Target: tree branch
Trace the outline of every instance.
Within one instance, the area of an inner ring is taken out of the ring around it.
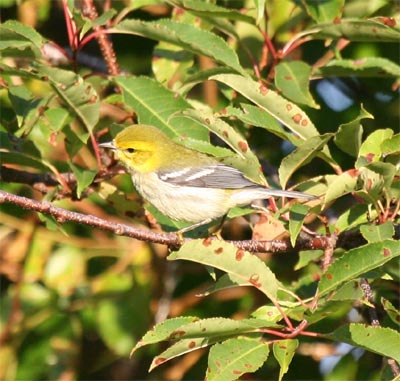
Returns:
[[[175,233],[158,233],[147,230],[144,230],[131,226],[106,220],[92,215],[87,215],[67,210],[56,206],[48,202],[42,202],[28,198],[16,195],[0,190],[0,203],[11,203],[26,209],[53,216],[60,224],[69,221],[94,227],[111,232],[117,235],[125,236],[148,242],[163,244],[175,249],[179,248],[182,244],[190,240],[190,238],[181,238],[179,234]],[[294,249],[288,241],[277,240],[263,241],[248,240],[238,241],[229,241],[239,248],[254,253],[272,252],[273,253],[283,253],[295,250],[316,249],[323,249],[331,244],[329,236],[311,236],[297,240],[298,241]],[[206,239],[218,239],[213,236]]]

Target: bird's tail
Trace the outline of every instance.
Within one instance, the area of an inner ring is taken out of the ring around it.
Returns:
[[[295,191],[289,191],[285,190],[275,189],[274,189],[269,188],[263,191],[266,191],[268,195],[278,197],[298,198],[299,199],[309,199],[307,200],[319,199],[316,196],[301,192]]]

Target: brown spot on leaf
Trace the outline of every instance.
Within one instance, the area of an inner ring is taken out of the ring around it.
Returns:
[[[296,124],[299,124],[302,118],[301,114],[298,113],[296,114],[292,117],[292,119]]]
[[[341,22],[341,18],[339,17],[335,17],[333,21],[334,24],[340,24]]]
[[[247,142],[243,141],[240,141],[238,144],[239,148],[243,151],[242,152],[246,153],[248,149],[248,146]]]
[[[253,365],[248,363],[245,363],[244,366],[249,369],[253,367]]]
[[[227,112],[226,108],[224,108],[219,112],[223,115],[226,115],[227,113]]]
[[[387,257],[391,255],[391,253],[390,249],[386,248],[384,248],[383,253],[384,257]]]
[[[245,251],[241,249],[238,249],[236,252],[235,258],[237,261],[241,261],[242,257],[243,258]]]
[[[227,139],[229,136],[229,135],[228,131],[224,130],[223,133],[223,137],[224,135]]]
[[[286,104],[286,109],[289,111],[291,111],[293,107],[292,104]]]
[[[358,177],[358,173],[359,173],[357,169],[350,169],[352,170],[348,170],[347,172],[350,176],[354,178],[357,177]]]
[[[238,370],[233,370],[233,374],[238,374],[238,375],[242,374],[242,371]]]
[[[307,119],[303,119],[301,122],[301,125],[304,127],[308,125],[308,120]]]
[[[313,276],[312,276],[314,281],[319,281],[321,278],[319,274],[313,274]]]
[[[368,153],[365,157],[366,159],[369,163],[372,162],[375,156],[375,154],[373,153]]]
[[[166,360],[166,358],[158,357],[160,358],[156,358],[154,362],[156,364],[154,365],[159,365],[165,362]]]
[[[329,281],[330,280],[333,278],[332,274],[328,273],[327,272],[326,277]]]
[[[195,347],[196,345],[197,344],[193,341],[191,341],[188,345],[189,348],[191,349]]]
[[[205,118],[205,122],[208,124],[210,124],[210,119],[209,118]]]
[[[209,247],[211,245],[212,241],[210,237],[208,237],[204,239],[203,242],[202,242],[205,247]]]
[[[215,248],[214,253],[218,255],[223,253],[224,249],[221,247],[220,247],[216,249]]]
[[[391,27],[395,27],[396,25],[396,20],[394,18],[390,17],[380,17],[380,20],[386,25]]]
[[[293,77],[291,76],[285,76],[284,79],[289,81],[293,80]]]

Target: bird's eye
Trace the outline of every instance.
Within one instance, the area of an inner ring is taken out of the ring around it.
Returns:
[[[126,153],[127,152],[131,154],[135,152],[135,149],[133,148],[130,148],[126,149]]]

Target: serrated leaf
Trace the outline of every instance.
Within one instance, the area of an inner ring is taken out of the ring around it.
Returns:
[[[288,181],[295,171],[302,166],[310,162],[324,147],[331,138],[334,135],[330,133],[319,136],[315,136],[310,138],[303,143],[287,156],[283,159],[279,168],[279,173],[280,183],[283,189],[285,189]]]
[[[36,31],[31,27],[23,24],[15,20],[8,20],[0,25],[0,33],[1,37],[0,42],[0,50],[10,49],[17,49],[21,51],[25,49],[30,49],[36,57],[41,57],[41,49],[44,43],[43,37]]]
[[[264,110],[259,107],[254,106],[249,104],[241,103],[241,109],[230,106],[225,109],[220,113],[221,117],[235,117],[245,123],[254,126],[263,128],[284,140],[286,140],[296,146],[302,143],[304,141],[295,137],[297,136],[289,132],[271,115]]]
[[[143,346],[160,342],[165,341],[169,339],[172,332],[173,332],[180,327],[185,325],[190,322],[197,321],[199,318],[191,316],[184,316],[182,317],[174,318],[166,320],[156,325],[144,335],[131,351],[131,355],[139,348]]]
[[[119,33],[139,35],[159,41],[165,41],[181,47],[190,52],[207,56],[243,75],[247,77],[247,74],[240,64],[235,51],[220,37],[210,32],[200,29],[188,24],[181,23],[166,19],[150,22],[130,19],[123,21],[109,31],[113,33]]]
[[[321,280],[319,283],[319,295],[322,296],[334,290],[340,285],[345,282],[347,282],[381,266],[390,260],[400,255],[400,241],[390,240],[385,240],[381,242],[370,243],[351,250],[347,252],[340,258],[331,264],[323,275]]]
[[[300,342],[296,339],[288,339],[286,340],[281,340],[274,342],[273,346],[273,350],[274,356],[278,362],[280,366],[279,379],[281,381],[283,377],[287,372],[296,350]]]
[[[292,205],[289,211],[289,229],[291,245],[294,247],[298,236],[304,223],[304,220],[308,213],[311,208],[307,206],[302,204],[296,204]]]
[[[361,226],[360,231],[363,236],[369,243],[374,242],[378,242],[382,241],[386,239],[391,239],[394,235],[394,227],[392,222],[388,221],[384,223],[379,225],[374,225],[370,224]]]
[[[124,102],[135,111],[141,124],[153,125],[161,129],[172,138],[179,139],[186,137],[195,139],[208,141],[208,134],[207,130],[198,126],[188,119],[180,118],[171,118],[174,113],[191,108],[190,104],[184,99],[180,97],[176,97],[174,93],[170,91],[154,80],[146,77],[118,77],[115,81],[123,91]],[[164,107],[159,107],[161,103]]]
[[[229,381],[238,379],[242,374],[255,371],[260,368],[267,359],[269,354],[269,347],[267,343],[259,340],[239,338],[227,340],[219,344],[214,345],[210,350],[208,361],[208,366],[206,376],[207,381]]]
[[[324,39],[328,38],[337,39],[344,38],[353,42],[357,41],[376,42],[389,42],[398,43],[400,39],[400,31],[398,28],[391,26],[399,23],[394,18],[388,17],[377,17],[364,20],[360,19],[343,18],[338,21],[340,22],[319,24],[307,32],[312,34],[312,38]]]
[[[85,127],[88,132],[91,132],[99,120],[100,108],[99,98],[95,90],[92,85],[85,81],[78,75],[71,71],[63,70],[56,68],[45,66],[40,66],[39,73],[44,81],[48,81],[54,90],[66,104],[67,106]],[[89,134],[79,134],[78,137],[85,144],[89,135]]]
[[[278,284],[274,274],[271,271],[259,258],[249,253],[237,248],[231,244],[223,241],[211,240],[193,240],[186,243],[177,251],[172,253],[168,256],[168,260],[188,260],[214,267],[233,275],[237,279],[247,282],[258,289],[273,301],[276,299]]]
[[[181,340],[175,343],[154,358],[149,368],[149,372],[168,361],[172,359],[185,354],[201,348],[204,348],[217,342],[219,338],[215,339],[201,338],[193,338]]]
[[[345,123],[340,125],[338,131],[335,136],[334,139],[335,144],[343,151],[352,156],[357,157],[360,149],[363,130],[362,126],[360,123],[361,120],[367,118],[373,119],[374,117],[364,109],[362,105],[361,106],[359,116],[351,122]]]
[[[194,14],[202,17],[206,16],[214,18],[226,18],[226,19],[244,22],[251,24],[254,24],[254,18],[243,13],[235,9],[222,7],[222,6],[211,3],[205,2],[202,0],[171,0],[172,3]]]
[[[332,77],[345,77],[350,76],[378,78],[381,77],[400,77],[400,66],[385,58],[381,57],[364,57],[352,60],[350,59],[335,59],[328,62],[326,66],[320,67],[313,72],[313,76]]]
[[[365,166],[372,162],[379,161],[382,155],[381,144],[385,141],[389,139],[393,136],[393,130],[389,129],[380,129],[371,133],[365,140],[362,144],[360,148],[359,154],[355,166],[356,168],[360,168]]]
[[[400,333],[392,329],[378,326],[368,326],[364,324],[352,324],[341,327],[332,333],[325,336],[333,340],[343,342],[360,347],[365,349],[393,359],[400,363],[400,352],[398,349],[400,346]]]
[[[276,86],[282,93],[285,97],[296,103],[300,103],[318,109],[320,108],[313,98],[309,90],[309,85],[312,67],[302,61],[291,61],[289,62],[280,62],[275,68],[275,82]]]
[[[237,91],[255,104],[260,107],[289,128],[290,130],[303,139],[306,139],[318,135],[318,132],[310,119],[298,106],[282,97],[274,91],[266,88],[265,86],[249,78],[234,74],[218,74],[210,77],[210,80],[215,80],[223,83]]]

